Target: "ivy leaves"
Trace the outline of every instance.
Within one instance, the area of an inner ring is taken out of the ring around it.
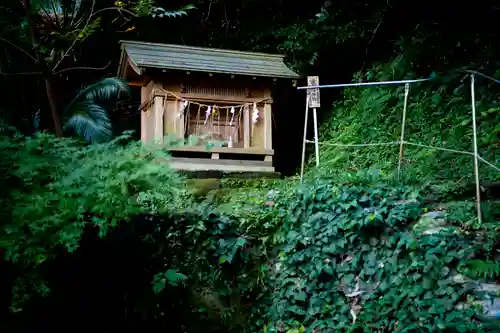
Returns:
[[[219,239],[219,247],[217,252],[219,256],[219,263],[227,263],[225,262],[231,263],[237,251],[241,249],[246,243],[246,239],[241,237],[236,238],[228,239]]]
[[[85,225],[97,229],[98,238],[114,238],[118,225],[129,228],[135,238],[142,240],[146,252],[145,287],[151,294],[152,312],[161,317],[166,308],[189,314],[194,323],[182,321],[178,326],[197,333],[208,321],[231,331],[255,331],[302,333],[320,330],[348,332],[490,332],[476,317],[478,312],[473,306],[474,296],[466,283],[458,281],[457,272],[468,276],[490,278],[498,275],[498,265],[494,260],[486,261],[470,256],[479,246],[456,230],[442,230],[436,233],[415,232],[415,225],[422,220],[421,196],[413,188],[354,181],[334,185],[323,181],[291,188],[287,185],[271,191],[254,189],[249,193],[236,195],[228,205],[214,207],[210,201],[201,203],[189,200],[181,188],[182,180],[175,172],[153,162],[164,154],[151,147],[133,144],[119,145],[115,142],[84,147],[72,140],[59,140],[41,133],[30,139],[15,138],[3,140],[3,168],[7,176],[17,180],[16,186],[1,199],[9,213],[0,245],[7,250],[3,256],[20,267],[23,275],[13,291],[19,302],[35,291],[43,294],[50,291],[34,277],[42,264],[55,258],[59,254],[49,248],[65,246],[67,252],[78,250]]]
[[[153,291],[157,294],[161,292],[165,288],[167,284],[174,286],[178,286],[181,283],[187,280],[187,276],[181,273],[175,269],[170,269],[163,273],[157,273],[154,278],[153,283]]]
[[[297,199],[306,204],[300,205],[289,214],[300,218],[287,221],[289,230],[280,260],[281,268],[277,273],[272,314],[274,325],[271,330],[292,330],[304,325],[306,329],[347,330],[360,329],[364,332],[382,331],[417,332],[434,332],[449,329],[465,332],[482,330],[480,324],[473,322],[474,312],[468,308],[459,309],[457,304],[468,292],[464,285],[453,281],[452,275],[457,265],[469,252],[467,243],[454,234],[417,236],[408,231],[412,221],[416,219],[421,210],[415,194],[410,188],[396,189],[381,185],[360,188],[353,186],[335,187],[328,183],[301,190],[302,196]]]

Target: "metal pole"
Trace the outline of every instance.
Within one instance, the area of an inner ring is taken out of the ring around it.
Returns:
[[[398,167],[398,179],[400,179],[400,176],[402,165],[404,153],[404,144],[405,130],[406,116],[408,99],[409,91],[409,83],[405,83],[405,90],[404,103],[402,121],[401,129],[400,144],[399,158]]]
[[[306,99],[305,115],[304,128],[303,141],[302,154],[301,165],[300,178],[300,182],[302,185],[304,176],[305,158],[306,149],[307,135],[308,115],[309,107],[309,95]]]
[[[475,92],[475,78],[474,74],[471,74],[471,96],[472,110],[473,132],[474,158],[474,165],[476,188],[476,200],[478,223],[482,223],[481,205],[479,176],[478,159],[477,133],[476,120]]]
[[[314,134],[315,152],[316,162],[316,166],[319,167],[320,160],[319,159],[319,145],[318,132],[317,113],[317,109],[315,108],[313,108],[313,114],[314,130]]]
[[[385,85],[393,85],[397,84],[416,83],[421,82],[428,81],[431,79],[429,78],[425,79],[405,80],[395,81],[391,81],[369,82],[352,83],[342,84],[323,85],[311,86],[305,86],[297,87],[297,90],[302,90],[318,88],[331,88],[354,87],[364,86]]]

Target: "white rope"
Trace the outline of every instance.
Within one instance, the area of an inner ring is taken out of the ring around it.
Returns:
[[[498,167],[486,160],[482,157],[478,155],[477,157],[478,159],[486,164],[497,171],[500,172],[500,168]]]
[[[466,151],[462,151],[453,149],[445,148],[434,146],[427,145],[409,142],[405,141],[404,144],[415,146],[419,147],[432,149],[450,152],[468,155],[474,156],[474,153]]]
[[[322,142],[318,142],[318,144],[327,146],[342,147],[360,147],[383,146],[400,145],[401,143],[405,144],[419,147],[432,149],[446,151],[456,153],[464,154],[474,156],[474,153],[466,151],[462,151],[458,150],[433,146],[421,144],[405,141],[395,141],[391,142],[376,143],[356,144],[344,144],[338,143]],[[314,143],[314,141],[310,140],[306,140],[307,143]]]
[[[412,146],[437,150],[466,155],[473,156],[476,155],[472,152],[440,147],[416,143],[405,141],[396,141],[392,142],[377,143],[357,144],[341,144],[325,142],[318,142],[319,145],[338,147],[351,148],[349,147],[359,148],[368,147],[383,146],[400,145],[401,143]],[[481,156],[477,155],[478,160],[479,160],[492,168],[500,173],[500,167],[495,166],[494,164],[488,161]],[[314,143],[314,141],[310,140],[304,140],[308,143]]]
[[[427,81],[431,79],[406,80],[396,81],[368,82],[342,84],[322,85],[297,87],[297,90],[304,90],[326,88],[357,87],[364,86],[394,85],[399,84],[405,84],[405,95],[401,134],[400,140],[395,142],[356,144],[343,144],[324,142],[318,142],[317,138],[313,141],[306,139],[307,124],[308,118],[308,99],[306,99],[306,107],[303,145],[301,169],[300,178],[300,182],[303,183],[305,158],[305,147],[306,143],[315,143],[316,147],[316,155],[318,158],[318,145],[322,145],[338,147],[368,147],[381,146],[400,145],[400,150],[398,166],[398,177],[400,175],[405,144],[418,147],[438,150],[467,155],[474,157],[474,168],[476,188],[476,201],[478,222],[482,223],[480,188],[479,165],[479,160],[500,173],[500,168],[480,156],[478,152],[477,135],[475,95],[475,78],[474,74],[479,74],[500,84],[500,81],[480,73],[476,73],[473,71],[469,71],[471,80],[471,98],[472,110],[473,132],[473,140],[474,152],[464,151],[409,142],[404,141],[405,129],[406,113],[409,90],[409,84],[414,83]]]
[[[213,105],[210,105],[187,99],[180,96],[174,93],[169,91],[162,88],[156,88],[161,91],[166,95],[163,97],[167,98],[168,96],[169,95],[180,101],[187,101],[191,104],[193,104],[201,106],[206,108],[213,107]],[[217,106],[218,109],[227,109],[236,108],[254,105],[255,104],[261,104],[271,99],[267,97],[260,100],[252,102],[250,102],[242,104],[226,106]]]
[[[331,146],[340,147],[362,147],[379,146],[398,145],[401,143],[398,141],[393,141],[395,142],[380,143],[376,143],[358,144],[341,144],[325,142],[318,142],[319,145]],[[308,143],[314,143],[314,141],[310,140],[304,140]]]
[[[179,117],[182,117],[182,112],[186,110],[190,104],[197,105],[198,107],[198,111],[196,125],[196,132],[199,137],[200,128],[199,115],[202,108],[206,108],[205,113],[205,118],[203,124],[208,129],[211,139],[214,135],[221,136],[221,132],[220,125],[221,127],[220,114],[221,110],[225,110],[227,114],[231,113],[231,118],[226,117],[229,122],[229,127],[235,126],[236,134],[237,136],[240,125],[240,119],[235,119],[235,116],[241,116],[242,110],[245,107],[253,106],[252,119],[252,123],[255,124],[260,119],[258,105],[271,99],[268,97],[256,101],[235,105],[226,105],[222,106],[218,105],[210,105],[187,99],[165,89],[157,87],[158,90],[164,93],[163,99],[166,100],[169,95],[182,102],[181,106],[179,109]],[[232,130],[225,128],[224,131],[225,137],[227,138],[226,132]],[[238,115],[236,115],[235,109],[238,109]],[[174,124],[174,132],[176,129],[176,124]],[[217,132],[215,132],[215,126],[217,126]],[[154,99],[154,90],[152,93]],[[214,125],[216,121],[218,125]],[[252,125],[252,133],[254,127]]]

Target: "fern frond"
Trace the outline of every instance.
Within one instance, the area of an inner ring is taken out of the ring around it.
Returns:
[[[500,275],[500,262],[492,260],[481,260],[475,259],[477,260],[471,260],[462,265],[460,269],[461,273],[472,278],[476,278],[491,279],[495,277]]]
[[[191,10],[195,8],[193,5],[189,4],[182,8],[177,10],[172,10],[168,11],[160,7],[156,7],[151,15],[153,16],[151,17],[157,17],[161,18],[165,17],[174,18],[183,16],[187,15],[187,11]]]

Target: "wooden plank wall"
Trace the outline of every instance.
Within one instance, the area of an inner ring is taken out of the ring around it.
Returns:
[[[153,91],[154,83],[155,82],[151,81],[147,85],[142,87],[141,92],[141,106],[146,106],[141,112],[141,140],[143,143],[147,143],[151,142],[154,138],[154,129],[155,123],[154,116],[153,103],[148,103],[152,101],[151,100]]]
[[[201,103],[220,105],[226,104],[235,105],[254,102],[269,98],[265,103],[258,104],[259,112],[259,120],[256,124],[252,124],[252,116],[253,106],[244,107],[242,119],[243,147],[248,148],[272,149],[272,110],[271,89],[260,86],[246,89],[248,96],[220,96],[206,95],[183,91],[183,85],[177,82],[172,82],[172,77],[164,77],[156,78],[142,88],[142,103],[149,99],[154,88],[156,97],[152,107],[145,112],[141,113],[141,140],[145,142],[153,140],[161,141],[164,136],[173,135],[180,138],[184,137],[184,117],[179,114],[182,102],[177,100],[174,96],[165,96],[164,90],[171,92],[180,97],[189,100],[195,100]],[[237,80],[227,80],[223,83],[219,80],[214,82],[214,87],[223,87],[215,91],[230,89],[234,86],[239,86],[243,84]],[[200,83],[205,87],[210,87],[211,80],[206,78],[197,80],[191,78],[186,81],[192,84]],[[205,116],[205,108],[201,113]]]

